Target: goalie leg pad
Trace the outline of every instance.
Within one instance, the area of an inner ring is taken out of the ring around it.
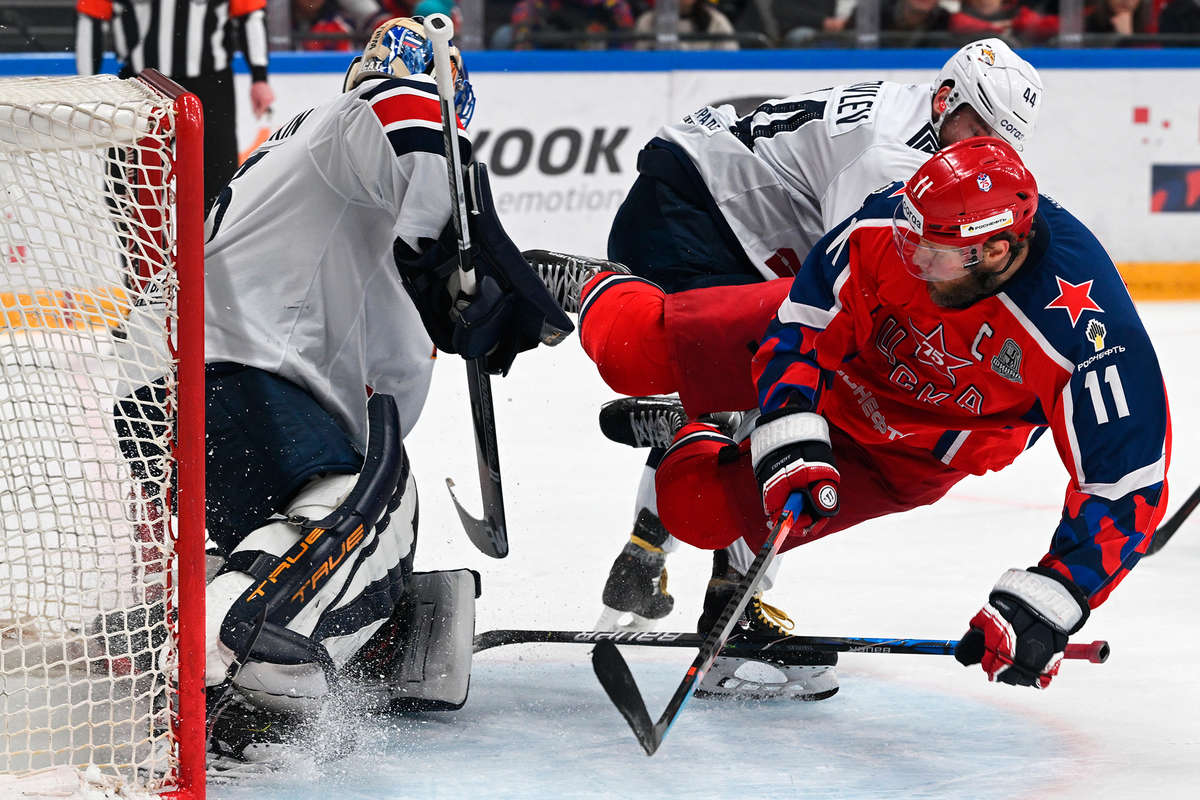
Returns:
[[[480,591],[479,574],[467,569],[412,574],[409,592],[391,619],[347,666],[343,673],[354,692],[381,706],[387,706],[396,711],[433,710],[455,710],[462,707],[467,698],[473,650],[475,603]]]
[[[287,521],[275,521],[253,532],[237,547],[208,589],[207,682],[211,685],[230,680],[253,702],[281,711],[310,709],[313,701],[332,691],[337,671],[391,615],[404,592],[411,565],[417,515],[417,499],[399,437],[398,422],[392,400],[376,394],[369,405],[371,426],[365,469],[357,476],[328,476],[313,481],[289,504]]]
[[[402,657],[396,661],[388,682],[389,694],[393,708],[403,710],[453,710],[461,708],[467,699],[473,650],[475,606],[479,583],[477,574],[467,569],[413,574],[409,621],[405,633]]]

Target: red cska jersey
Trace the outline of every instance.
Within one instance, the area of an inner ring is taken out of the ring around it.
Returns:
[[[1144,552],[1164,507],[1169,437],[1169,413],[1158,360],[1120,277],[1105,251],[1084,226],[1052,200],[1042,196],[1027,260],[998,293],[961,310],[944,309],[931,302],[924,282],[908,273],[893,242],[892,219],[902,186],[899,182],[871,195],[859,212],[831,231],[813,248],[761,344],[752,368],[763,412],[790,404],[817,410],[859,442],[918,449],[963,472],[980,474],[1005,467],[1049,428],[1069,477],[1064,514],[1043,562],[1076,582],[1097,606]]]

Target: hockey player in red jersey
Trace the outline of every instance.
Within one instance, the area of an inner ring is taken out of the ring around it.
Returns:
[[[1032,139],[1044,98],[1037,70],[999,39],[983,39],[964,46],[949,59],[931,84],[905,84],[886,81],[862,81],[765,102],[740,119],[730,106],[706,106],[661,129],[638,155],[638,176],[615,217],[609,239],[607,257],[658,285],[665,295],[659,300],[664,326],[713,309],[693,305],[691,292],[719,286],[726,296],[723,311],[751,314],[740,322],[723,315],[718,324],[725,331],[737,321],[746,341],[762,336],[766,317],[753,311],[756,305],[776,309],[788,282],[816,240],[861,205],[863,198],[880,185],[910,176],[937,148],[974,135],[998,135],[1020,150]],[[637,496],[633,534],[613,564],[601,595],[606,608],[597,627],[647,627],[673,610],[673,600],[663,587],[666,554],[675,544],[657,515],[652,476],[663,450],[652,448]],[[737,578],[754,556],[743,547],[714,555],[714,588]],[[616,423],[644,428],[645,409],[628,411],[618,404],[604,411]],[[754,598],[749,613],[765,631],[781,629],[767,620],[773,611]],[[650,388],[634,391],[618,376],[606,376],[617,391],[634,394],[665,390]],[[729,347],[743,351],[746,342],[729,339]],[[786,627],[787,615],[774,615]]]
[[[720,409],[758,409],[747,440],[738,443],[714,426],[690,421],[678,431],[657,472],[658,508],[664,524],[683,541],[705,548],[723,548],[739,537],[755,549],[784,507],[803,515],[809,534],[788,541],[793,545],[848,528],[862,521],[935,502],[964,476],[1002,469],[1049,429],[1069,477],[1063,512],[1036,567],[1005,571],[971,621],[956,654],[964,664],[980,663],[993,681],[1045,687],[1055,675],[1068,637],[1078,631],[1145,552],[1165,508],[1170,416],[1157,359],[1120,276],[1095,236],[1056,202],[1037,193],[1036,183],[1012,147],[994,138],[966,139],[935,154],[908,182],[887,185],[817,243],[788,289],[753,356],[744,341],[723,342],[711,325],[664,329],[648,307],[658,289],[632,276],[601,274],[584,286],[580,337],[605,374],[620,374],[657,392],[678,390],[689,418]],[[613,332],[667,358],[645,359],[640,377],[631,367],[631,350],[614,345]],[[830,664],[818,676],[823,694],[830,690]],[[733,667],[712,676],[718,685]],[[802,686],[803,673],[787,675]]]

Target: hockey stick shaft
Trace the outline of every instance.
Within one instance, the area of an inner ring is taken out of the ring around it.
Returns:
[[[496,426],[490,379],[482,359],[473,359],[466,362],[467,375],[483,509],[483,520],[473,519],[451,494],[470,540],[484,554],[494,558],[503,558],[509,553],[496,432]],[[471,296],[476,288],[474,269],[470,252],[470,229],[463,180],[463,173],[457,133],[457,118],[454,102],[454,74],[449,51],[453,28],[451,20],[443,14],[432,14],[424,20],[425,35],[431,44],[441,112],[444,146],[448,170],[448,183],[453,211],[451,216],[458,239],[459,278],[462,295]]]
[[[475,293],[475,283],[470,252],[470,234],[463,181],[462,164],[457,134],[457,118],[455,110],[454,74],[449,51],[449,43],[453,35],[453,22],[443,14],[432,14],[424,20],[424,32],[432,47],[434,66],[434,75],[437,86],[441,111],[445,155],[448,163],[448,181],[453,211],[452,220],[458,239],[459,272],[462,291],[469,296]]]
[[[784,661],[789,657],[821,652],[842,652],[855,653],[953,655],[958,640],[922,639],[907,637],[793,636],[744,636],[735,634],[724,645],[718,655]],[[619,645],[678,648],[699,648],[706,638],[698,634],[679,632],[626,632],[555,630],[500,629],[478,633],[474,639],[474,652],[507,645],[535,643],[596,644],[604,640]],[[1094,663],[1104,663],[1110,654],[1108,641],[1099,640],[1089,643],[1067,644],[1064,659],[1084,660]]]
[[[1200,486],[1193,492],[1167,521],[1159,526],[1151,543],[1145,555],[1153,555],[1163,548],[1174,535],[1181,525],[1200,504]]]
[[[592,653],[593,668],[606,692],[630,725],[647,755],[654,755],[687,701],[721,652],[737,620],[744,610],[767,568],[777,555],[782,544],[790,534],[794,521],[792,513],[785,511],[779,518],[725,607],[701,645],[698,653],[657,722],[650,724],[648,711],[627,664],[611,640],[598,641]]]

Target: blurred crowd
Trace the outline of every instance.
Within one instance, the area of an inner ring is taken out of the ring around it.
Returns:
[[[852,46],[860,22],[858,6],[850,0],[677,0],[679,50],[785,47]],[[657,33],[654,0],[484,0],[485,40],[489,49],[654,49]],[[879,45],[886,47],[953,47],[982,36],[1001,36],[1017,46],[1054,45],[1060,34],[1059,0],[881,0],[879,7]],[[1187,35],[1200,35],[1200,0],[1084,0],[1083,32],[1089,45],[1122,45],[1187,44]],[[460,20],[460,11],[452,0],[292,0],[294,25],[303,49],[356,49],[379,20],[393,16],[442,12]]]

